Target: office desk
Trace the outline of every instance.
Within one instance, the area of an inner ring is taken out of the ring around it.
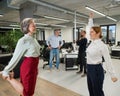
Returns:
[[[2,68],[0,68],[0,70],[1,72],[8,63],[12,57],[12,55],[10,54],[0,54],[0,66],[2,66]],[[20,74],[20,66],[23,60],[23,57],[18,63],[14,69],[13,68],[14,74],[15,72],[14,78],[19,78]]]
[[[120,60],[120,47],[112,47],[111,52],[111,56],[114,57],[119,58]]]
[[[66,72],[68,70],[78,70],[78,66],[76,65],[76,61],[78,57],[78,52],[74,52],[70,53],[63,53],[64,57],[65,68]]]
[[[6,66],[12,57],[12,54],[0,54],[0,64],[4,64],[2,65]]]

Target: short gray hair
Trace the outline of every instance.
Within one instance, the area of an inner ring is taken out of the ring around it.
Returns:
[[[27,34],[29,32],[29,28],[28,30],[30,24],[35,21],[32,19],[34,18],[27,18],[23,19],[20,25],[21,25],[21,31],[25,34]]]
[[[54,29],[54,32],[59,31],[61,31],[61,29]]]

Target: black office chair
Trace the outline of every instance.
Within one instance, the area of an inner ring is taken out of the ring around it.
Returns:
[[[12,55],[10,55],[6,56],[0,57],[0,71],[2,71],[5,67],[6,65],[7,67],[8,63],[12,57]],[[15,74],[14,73],[14,78],[19,78],[20,76],[20,67],[23,60],[23,59],[22,57],[16,66],[13,70]]]
[[[50,50],[49,50],[47,45],[44,45],[44,47],[41,54],[42,54],[42,57],[43,61],[47,61],[47,63],[43,64],[43,69],[48,65],[49,65],[50,52]],[[52,65],[56,66],[55,63],[55,62],[53,62],[54,64]],[[54,58],[53,59],[54,61]]]
[[[43,55],[42,56],[43,60],[48,62],[43,65],[43,70],[45,67],[45,66],[49,65],[49,59],[50,55],[49,57],[50,51],[45,45],[45,47],[42,52]]]
[[[4,71],[2,70],[6,67],[2,64],[0,64],[0,71]]]

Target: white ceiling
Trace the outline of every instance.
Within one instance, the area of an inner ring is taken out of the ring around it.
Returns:
[[[82,13],[86,15],[89,15],[90,11],[85,8],[86,5],[91,7],[107,15],[112,16],[120,15],[120,0],[63,0],[65,1],[61,0],[44,0],[42,1],[48,2],[55,5],[61,6],[61,7],[69,9],[74,11],[75,10],[78,12]],[[96,14],[94,14],[95,18],[97,18],[101,17],[100,15]]]
[[[77,26],[84,26],[82,25],[87,23],[87,22],[90,11],[85,8],[86,5],[91,7],[95,9],[120,21],[120,0],[0,0],[0,11],[1,15],[3,12],[4,16],[2,17],[0,17],[0,26],[8,26],[10,21],[10,24],[16,22],[20,22],[19,12],[20,4],[22,4],[26,2],[27,1],[34,3],[36,5],[36,9],[34,13],[34,17],[36,18],[37,16],[37,23],[43,23],[48,25],[40,25],[38,26],[43,26],[50,27],[54,25],[60,25],[69,26],[73,26],[74,24],[74,13],[76,10],[77,14],[77,22],[81,23],[82,24],[77,24]],[[110,20],[95,13],[94,12],[95,23],[100,24],[105,23],[112,24],[117,23]],[[68,22],[64,21],[52,19],[44,18],[44,16],[49,16],[62,19],[69,20]],[[10,2],[7,2],[8,1]],[[9,23],[6,23],[7,22]]]
[[[120,10],[119,12],[120,8],[120,5],[119,5],[115,7],[114,6],[110,8],[111,3],[112,5],[113,0],[63,0],[65,1],[61,0],[42,0],[59,6],[73,10],[77,10],[78,12],[83,13],[87,15],[88,15],[89,11],[85,9],[86,4],[87,5],[97,10],[99,10],[99,11],[111,16],[114,15],[120,15]],[[95,14],[96,17],[101,17],[99,15]]]

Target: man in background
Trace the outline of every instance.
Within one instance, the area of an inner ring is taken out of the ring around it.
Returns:
[[[63,41],[60,35],[61,29],[55,29],[54,31],[54,35],[50,36],[47,41],[48,48],[50,49],[50,53],[49,64],[50,71],[52,68],[52,63],[53,57],[56,57],[56,68],[59,69],[59,65],[60,61],[59,52],[60,49],[63,44]]]

